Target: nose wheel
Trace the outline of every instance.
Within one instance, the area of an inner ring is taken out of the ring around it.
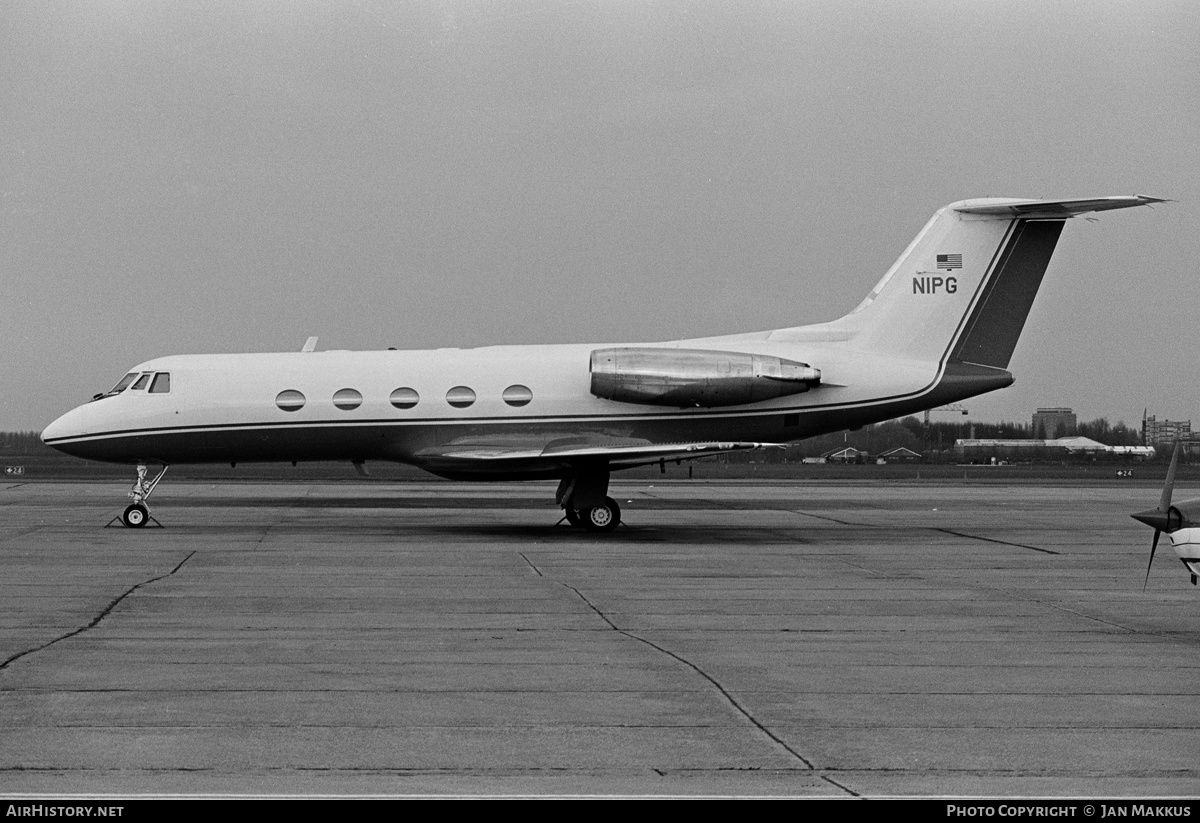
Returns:
[[[119,520],[126,528],[141,528],[151,521],[161,528],[162,524],[150,515],[148,507],[145,502],[154,490],[167,471],[168,466],[164,465],[162,469],[151,481],[147,482],[147,466],[138,464],[137,471],[137,477],[129,494],[133,501],[123,512],[119,517],[114,517],[106,526],[111,526]]]
[[[129,528],[142,528],[149,518],[149,513],[148,509],[144,504],[136,503],[128,506],[124,511],[121,517],[123,524]]]

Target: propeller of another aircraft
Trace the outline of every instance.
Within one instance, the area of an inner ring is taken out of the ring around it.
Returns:
[[[1193,586],[1197,581],[1197,575],[1200,565],[1200,528],[1190,528],[1189,511],[1200,515],[1200,499],[1184,501],[1172,506],[1173,487],[1182,443],[1176,441],[1172,457],[1166,476],[1160,502],[1156,508],[1132,514],[1133,518],[1155,529],[1143,587],[1144,592],[1161,534],[1166,533],[1176,553],[1189,569]]]

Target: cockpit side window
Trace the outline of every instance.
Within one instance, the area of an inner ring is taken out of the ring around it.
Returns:
[[[162,372],[158,372],[154,377],[149,389],[149,393],[170,393],[170,373]]]
[[[143,373],[130,388],[130,390],[140,390],[144,389],[152,374],[153,373]]]

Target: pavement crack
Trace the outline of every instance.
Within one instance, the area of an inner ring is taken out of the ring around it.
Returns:
[[[788,509],[791,513],[803,516],[810,517],[848,526],[864,527],[864,524],[859,524],[824,515],[820,515],[800,510]]]
[[[1060,555],[1061,553],[1053,550],[986,537],[959,532],[951,529],[934,527],[933,530],[943,533],[969,539],[982,541],[1026,549],[1053,555]]]
[[[169,572],[143,581],[134,585],[113,600],[94,618],[86,625],[78,628],[39,646],[17,653],[0,663],[0,671],[4,670],[11,664],[23,657],[46,649],[62,641],[81,634],[95,627],[106,617],[111,613],[114,608],[140,588],[171,576],[180,570],[183,566],[197,551],[194,550],[186,556]]]
[[[862,797],[862,794],[853,790],[846,786],[831,778],[826,774],[821,774],[820,778],[826,782],[847,793],[853,797]]]
[[[277,516],[274,521],[267,525],[262,534],[253,546],[252,551],[257,551],[262,545],[271,531],[276,527],[280,525],[291,510],[300,507],[303,501],[308,499],[312,492],[312,487],[310,486],[305,489],[302,497],[293,499],[290,505],[280,508]]]
[[[1009,589],[996,587],[979,586],[979,588],[995,592],[1001,592],[1017,599],[1047,607],[1065,613],[1137,635],[1145,635],[1175,640],[1180,639],[1175,635],[1169,632],[1149,631],[1126,625],[1089,614],[1079,610],[1055,603],[1047,599],[1038,598]]]
[[[836,557],[835,560],[847,566],[887,579],[901,580],[908,579],[910,575],[892,573],[853,562],[843,557]]]
[[[755,717],[716,679],[693,662],[674,652],[634,633],[621,629],[601,610],[597,607],[577,588],[561,581],[556,581],[562,586],[570,590],[599,617],[617,633],[643,644],[673,659],[691,669],[716,688],[728,703],[749,722],[770,739],[811,770],[816,769],[812,763],[773,732]]]
[[[539,577],[544,577],[543,573],[540,570],[525,554],[521,552],[517,552],[518,554],[529,566]]]

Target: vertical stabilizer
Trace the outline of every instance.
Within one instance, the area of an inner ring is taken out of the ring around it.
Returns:
[[[1164,201],[1142,196],[1121,197],[1054,201],[999,199],[961,201],[940,209],[863,302],[852,313],[830,325],[854,332],[854,347],[913,360],[959,362],[1006,370],[1066,219],[1087,212],[1130,207]]]
[[[908,359],[937,362],[943,358],[1010,239],[1016,219],[1008,218],[975,217],[964,215],[947,206],[939,211],[862,303],[842,321],[856,330],[855,346]]]

